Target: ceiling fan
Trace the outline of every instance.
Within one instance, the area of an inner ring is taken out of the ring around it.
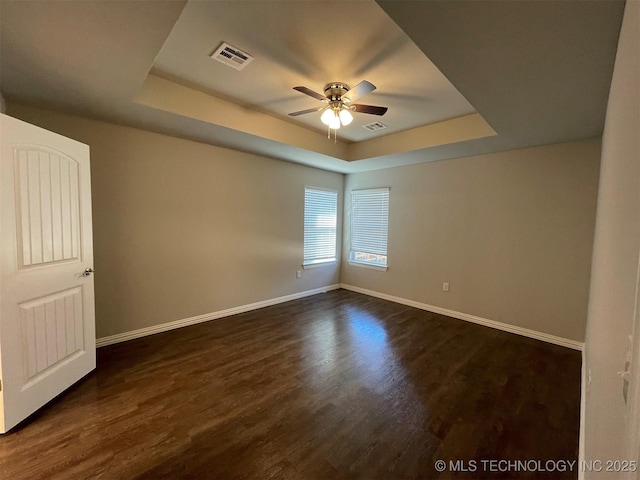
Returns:
[[[357,104],[351,102],[370,93],[377,88],[365,79],[352,88],[347,84],[340,82],[333,82],[325,85],[323,95],[303,86],[299,86],[293,87],[293,89],[321,101],[326,105],[320,107],[308,109],[290,113],[289,116],[296,116],[319,111],[323,111],[321,121],[328,126],[329,134],[331,129],[336,130],[351,123],[353,119],[351,112],[371,114],[381,116],[387,112],[387,107]]]

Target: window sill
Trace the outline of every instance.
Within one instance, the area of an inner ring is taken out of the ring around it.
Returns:
[[[302,265],[302,269],[306,270],[311,269],[330,266],[334,266],[338,264],[337,260],[330,260],[332,261],[321,262],[317,263],[305,264]]]
[[[365,268],[374,270],[383,271],[387,271],[389,267],[386,267],[374,265],[358,262],[352,261],[348,261],[349,265],[361,268]]]

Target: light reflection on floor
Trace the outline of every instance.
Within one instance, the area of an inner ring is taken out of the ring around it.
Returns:
[[[336,346],[337,342],[336,337],[336,319],[324,319],[321,321],[315,321],[310,324],[310,331],[309,333],[310,341],[308,346],[311,352],[309,356],[310,365],[316,374],[323,378],[334,369],[336,358]]]
[[[394,352],[387,343],[387,333],[383,324],[377,319],[366,312],[354,307],[348,306],[346,310],[348,314],[348,327],[352,341],[351,345],[355,356],[354,360],[361,375],[361,380],[365,382],[366,386],[374,390],[379,390],[380,386],[389,380],[388,373],[392,371],[400,371]]]
[[[312,322],[308,325],[307,338],[308,355],[306,357],[310,375],[306,378],[314,380],[310,383],[316,391],[332,391],[336,394],[334,403],[348,409],[349,397],[363,394],[392,399],[395,405],[389,405],[394,421],[405,425],[407,432],[419,430],[427,417],[427,409],[418,396],[410,376],[389,341],[390,337],[383,320],[356,306],[349,305],[344,307],[339,315]],[[343,372],[338,378],[336,372]],[[400,398],[397,392],[402,392]]]

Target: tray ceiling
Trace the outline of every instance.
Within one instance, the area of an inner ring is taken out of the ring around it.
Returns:
[[[291,112],[322,106],[321,102],[293,90],[293,86],[304,85],[321,94],[324,85],[332,81],[341,81],[353,86],[364,79],[376,84],[377,90],[357,101],[361,103],[388,106],[390,110],[382,117],[356,113],[350,127],[338,130],[339,139],[355,142],[475,113],[474,108],[456,89],[404,32],[373,0],[352,2],[337,1],[307,2],[280,1],[252,2],[249,9],[246,2],[212,2],[192,1],[187,4],[154,62],[152,73],[242,105],[247,105],[324,133],[319,112],[292,118],[286,115]],[[238,71],[214,60],[209,55],[224,41],[253,56],[254,60],[243,70]],[[375,132],[362,127],[377,120],[383,122],[388,128]]]
[[[9,102],[21,102],[346,173],[596,137],[601,135],[624,3],[617,0],[579,2],[547,1],[498,2],[494,1],[273,1],[64,1],[50,2],[2,0],[0,4],[0,88]],[[390,107],[384,118],[356,113],[355,123],[339,131],[338,142],[328,141],[316,114],[291,119],[286,113],[314,106],[315,100],[291,89],[301,84],[319,92],[331,80],[355,84],[366,78],[379,88],[360,102]],[[208,57],[223,40],[256,57],[243,71],[236,71]],[[390,128],[376,132],[365,131],[362,125],[379,119]]]

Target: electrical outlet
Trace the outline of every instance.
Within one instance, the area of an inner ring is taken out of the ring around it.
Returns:
[[[449,290],[449,284],[448,282],[444,282],[442,287],[443,291],[448,292]]]
[[[301,270],[297,270],[296,273],[296,278],[298,278],[298,279],[302,277],[302,272]]]

